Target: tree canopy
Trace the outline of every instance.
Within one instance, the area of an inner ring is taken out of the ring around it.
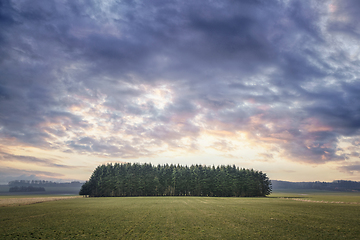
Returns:
[[[97,197],[118,196],[193,196],[244,197],[265,196],[271,194],[271,182],[265,173],[251,169],[238,168],[234,165],[211,167],[199,165],[186,166],[176,165],[158,165],[130,163],[126,164],[116,164],[99,165],[94,171],[89,180],[82,187],[79,194]]]

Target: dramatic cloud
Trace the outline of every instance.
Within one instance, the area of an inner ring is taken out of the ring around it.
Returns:
[[[359,173],[360,171],[360,162],[358,161],[354,163],[355,164],[340,167],[341,172],[342,171],[349,172],[350,174]]]
[[[31,157],[15,152],[17,148],[34,148],[62,153],[128,160],[162,157],[172,152],[179,154],[209,154],[218,153],[249,160],[272,162],[279,158],[291,162],[315,165],[322,164],[336,164],[340,171],[356,171],[359,149],[356,139],[360,138],[360,24],[360,6],[358,0],[343,0],[313,1],[309,0],[227,1],[182,1],[178,0],[122,1],[15,1],[4,0],[0,5],[0,145],[13,149],[1,158],[58,168],[66,168],[67,164],[62,164],[39,157]],[[261,146],[261,152],[251,155],[248,151]]]
[[[0,152],[0,162],[11,161],[17,161],[22,163],[26,163],[37,164],[45,166],[60,168],[74,168],[73,166],[69,166],[61,164],[56,163],[54,160],[50,159],[42,159],[34,157],[26,156],[22,156],[10,154],[2,152]]]

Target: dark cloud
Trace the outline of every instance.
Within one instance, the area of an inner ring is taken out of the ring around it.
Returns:
[[[253,140],[262,143],[276,144],[289,159],[315,163],[346,160],[348,156],[337,146],[343,137],[357,137],[360,133],[360,101],[358,37],[359,2],[354,0],[326,2],[293,0],[289,1],[154,1],[77,2],[73,1],[2,1],[0,11],[0,135],[2,144],[7,144],[10,139],[20,144],[91,154],[129,158],[157,155],[169,148],[196,150],[201,148],[196,141],[204,130],[244,131]],[[220,149],[232,149],[231,143],[218,141],[213,146]],[[18,161],[34,161],[43,165],[43,160],[17,157]]]
[[[357,173],[359,173],[360,171],[360,162],[358,161],[352,164],[339,167],[339,170],[345,172],[352,174]]]
[[[360,37],[359,27],[357,23],[360,19],[360,5],[359,1],[353,0],[348,0],[344,1],[336,0],[332,6],[332,9],[334,13],[327,26],[329,31],[342,33],[343,34],[358,38]]]
[[[18,155],[9,154],[4,152],[0,152],[0,162],[3,161],[7,162],[12,161],[16,161],[24,163],[28,163],[38,165],[50,167],[59,168],[66,168],[70,169],[73,168],[77,168],[77,167],[56,163],[57,161],[50,159],[39,158],[35,157]]]

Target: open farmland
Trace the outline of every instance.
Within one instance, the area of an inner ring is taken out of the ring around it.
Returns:
[[[72,198],[79,198],[79,196],[64,196],[44,195],[18,195],[9,197],[0,196],[0,207],[9,206],[16,206],[27,205],[44,202],[51,201],[55,201],[67,199]]]
[[[0,239],[24,239],[28,238],[63,239],[69,238],[82,239],[106,238],[113,239],[255,239],[359,239],[360,233],[358,222],[360,215],[360,195],[356,193],[330,194],[325,192],[295,193],[288,193],[278,192],[266,198],[226,198],[204,197],[137,197],[109,198],[75,198],[58,201],[51,201],[28,205],[0,207],[0,220],[1,224]],[[343,201],[337,201],[341,196]],[[300,201],[295,199],[306,200],[311,201]]]

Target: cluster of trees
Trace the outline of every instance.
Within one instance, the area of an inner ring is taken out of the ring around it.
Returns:
[[[336,180],[332,182],[322,182],[318,181],[312,182],[293,182],[283,181],[273,180],[272,183],[273,189],[315,189],[319,190],[340,191],[360,191],[360,182],[343,180]]]
[[[265,196],[271,194],[271,182],[266,175],[260,171],[256,171],[232,166],[214,166],[210,167],[199,165],[186,166],[174,165],[162,165],[154,166],[150,164],[117,164],[100,165],[96,168],[89,180],[82,186],[79,194],[98,197],[113,196],[209,196],[228,197],[232,196],[239,197],[244,197]]]
[[[24,186],[14,186],[9,188],[9,192],[34,192],[45,191],[45,188],[43,187]]]

